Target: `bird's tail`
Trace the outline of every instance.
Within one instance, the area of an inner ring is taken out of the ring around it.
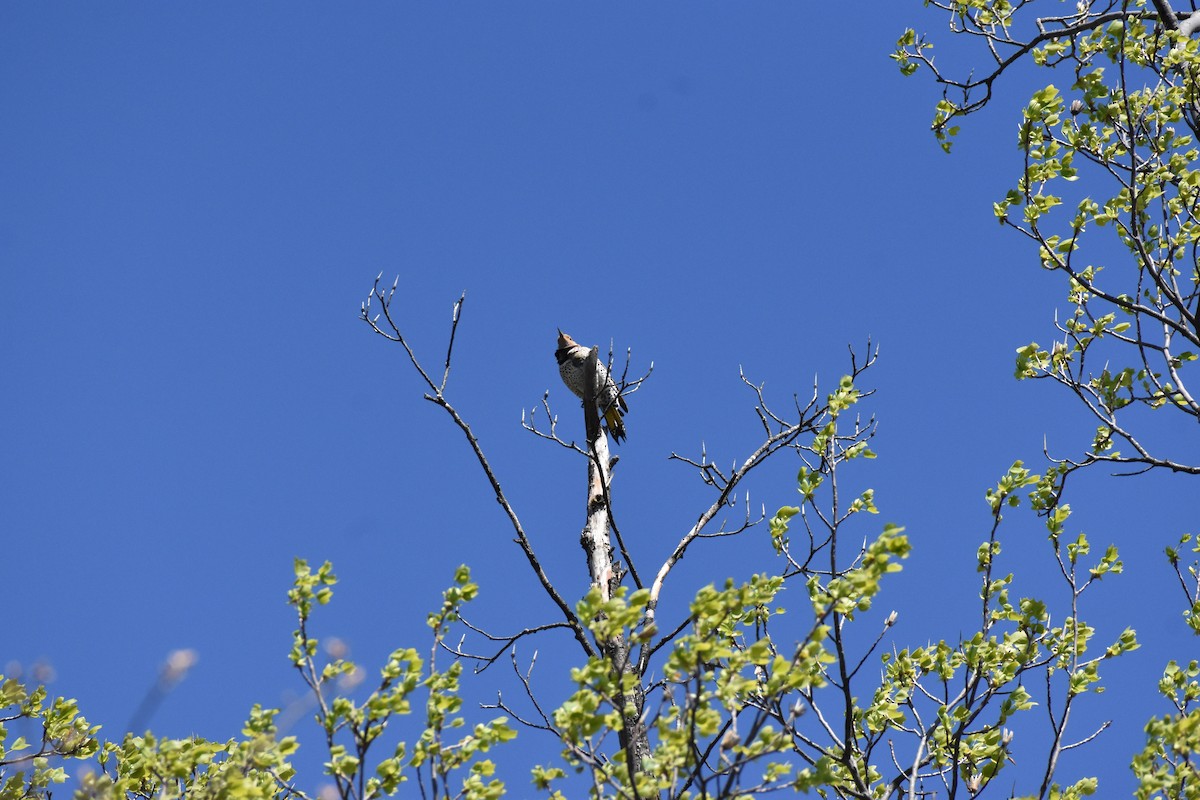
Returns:
[[[616,402],[605,409],[604,415],[607,428],[616,443],[621,443],[626,437],[626,431],[621,412]]]

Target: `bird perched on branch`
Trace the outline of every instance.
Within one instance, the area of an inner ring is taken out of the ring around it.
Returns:
[[[626,436],[622,413],[629,410],[625,401],[603,362],[598,360],[596,366],[594,395],[607,429],[615,441],[620,443]],[[579,344],[559,329],[558,333],[557,348],[555,355],[564,384],[576,395],[583,399],[584,382],[590,349]]]

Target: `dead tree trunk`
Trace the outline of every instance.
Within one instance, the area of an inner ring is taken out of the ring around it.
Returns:
[[[606,601],[617,592],[622,576],[620,564],[614,562],[610,535],[611,465],[608,443],[600,422],[600,410],[596,401],[598,348],[592,347],[586,366],[583,384],[583,403],[589,459],[588,466],[587,518],[580,540],[587,556],[592,585],[598,587]],[[612,639],[598,643],[618,678],[631,674],[637,675],[631,694],[620,693],[614,700],[622,710],[623,724],[619,740],[626,757],[630,780],[636,797],[636,774],[645,770],[645,761],[650,755],[648,735],[642,716],[644,701],[644,689],[625,637],[618,633]]]

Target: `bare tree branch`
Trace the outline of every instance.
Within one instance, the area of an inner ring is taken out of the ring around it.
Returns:
[[[386,295],[379,288],[380,275],[376,279],[368,298],[362,305],[361,317],[378,334],[389,340],[401,344],[408,356],[410,361],[429,389],[424,397],[444,410],[463,434],[483,471],[516,536],[516,541],[543,589],[559,609],[581,647],[588,656],[595,655],[595,650],[584,627],[576,616],[572,608],[558,592],[543,568],[513,506],[509,501],[482,448],[470,427],[446,397],[441,386],[433,382],[425,371],[402,333],[392,314],[392,304],[399,278]],[[460,317],[462,298],[454,306],[450,341],[443,381],[448,377],[450,366],[449,361],[455,333]],[[372,301],[378,301],[381,309],[373,318],[370,314]],[[387,321],[388,329],[381,328],[377,322],[381,317]]]

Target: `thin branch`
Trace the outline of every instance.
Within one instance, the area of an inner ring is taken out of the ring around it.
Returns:
[[[379,288],[380,275],[376,279],[367,301],[362,304],[361,317],[379,335],[402,346],[413,366],[430,390],[424,397],[444,410],[463,434],[483,471],[516,536],[516,541],[543,589],[560,610],[586,655],[594,656],[596,652],[583,625],[576,616],[572,608],[559,593],[544,570],[514,508],[509,501],[478,440],[470,427],[444,395],[442,388],[433,382],[423,368],[392,314],[391,307],[397,284],[385,295]],[[451,347],[459,320],[464,294],[453,308]],[[381,309],[373,318],[370,314],[372,299],[380,301]],[[381,328],[378,323],[381,316],[387,321],[390,332]],[[446,376],[449,372],[449,359],[451,352],[448,348]]]
[[[461,314],[462,307],[465,301],[466,291],[464,291],[457,302],[453,305],[451,330],[448,344],[443,377],[440,386],[440,390],[444,391],[447,383],[450,371],[452,353],[457,329]]]
[[[505,652],[509,650],[522,638],[539,633],[560,628],[572,628],[568,622],[557,622],[526,628],[515,634],[502,636],[493,635],[472,624],[460,614],[458,621],[471,631],[482,636],[489,641],[501,643],[501,647],[492,655],[488,656],[471,653],[463,650],[461,640],[458,646],[451,647],[443,641],[439,643],[443,649],[455,656],[479,662],[473,670],[474,674],[480,674],[493,664]]]
[[[554,442],[567,449],[586,457],[588,452],[573,441],[567,441],[558,436],[557,431],[558,417],[552,413],[549,402],[549,389],[544,394],[542,400],[542,406],[549,423],[549,433],[545,432],[538,428],[536,420],[537,414],[537,408],[530,410],[528,422],[523,409],[521,420],[522,427],[540,438]]]

